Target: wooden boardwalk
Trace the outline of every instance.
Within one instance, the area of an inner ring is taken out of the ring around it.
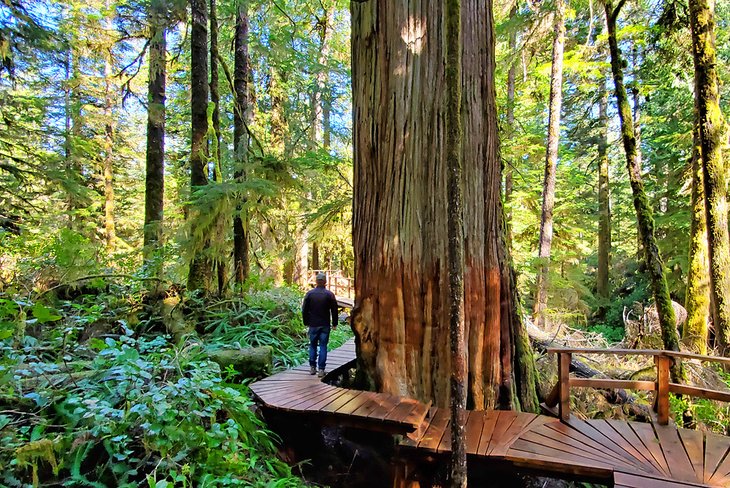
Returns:
[[[467,447],[470,463],[523,469],[547,475],[607,483],[617,487],[686,487],[699,486],[730,487],[730,437],[679,428],[675,426],[613,420],[580,420],[574,417],[566,421],[543,415],[490,410],[469,412],[466,427]],[[250,389],[267,408],[294,414],[309,415],[323,422],[403,435],[399,449],[402,457],[416,463],[447,457],[450,449],[449,409],[433,408],[411,399],[389,395],[334,387],[309,374],[309,367],[304,365],[254,383]],[[350,342],[328,354],[328,369],[332,375],[350,367],[355,359],[354,342]]]

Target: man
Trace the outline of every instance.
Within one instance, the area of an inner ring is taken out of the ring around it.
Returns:
[[[327,349],[330,331],[330,324],[334,329],[337,325],[338,313],[337,299],[333,293],[325,288],[327,276],[323,273],[319,273],[316,278],[316,287],[307,292],[303,301],[302,312],[304,325],[308,327],[309,333],[309,353],[310,375],[318,374],[319,378],[325,376]],[[319,348],[319,359],[317,356]]]

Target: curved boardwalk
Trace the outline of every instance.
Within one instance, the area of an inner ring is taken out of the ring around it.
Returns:
[[[507,468],[516,467],[547,475],[608,483],[618,487],[670,487],[709,486],[730,487],[730,438],[723,436],[678,428],[674,426],[612,420],[580,420],[573,417],[566,422],[547,416],[513,411],[469,411],[466,428],[467,448],[471,463]],[[309,367],[304,365],[253,383],[251,389],[265,407],[279,411],[302,415],[316,414],[318,420],[365,429],[403,435],[400,447],[401,456],[413,463],[433,461],[448,456],[450,445],[448,409],[434,408],[411,399],[385,394],[366,392],[330,386],[309,374]],[[351,341],[328,354],[329,377],[349,368],[355,359],[355,344]]]

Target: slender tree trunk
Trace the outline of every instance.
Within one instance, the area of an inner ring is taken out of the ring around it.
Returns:
[[[192,129],[190,165],[191,181],[191,194],[208,184],[207,145],[208,122],[207,118],[208,86],[208,12],[205,0],[190,0],[192,22],[191,29],[191,122]],[[190,265],[188,280],[188,290],[202,290],[205,294],[211,291],[212,271],[210,259],[205,255],[207,238],[196,236],[196,220],[200,217],[194,208],[190,215],[193,227],[192,233],[193,237],[194,255]]]
[[[699,117],[699,130],[707,226],[710,269],[710,285],[712,294],[713,318],[722,356],[730,354],[730,241],[728,230],[727,170],[723,165],[722,149],[725,124],[719,103],[719,87],[716,66],[716,51],[714,27],[714,0],[691,0],[689,4],[695,74],[696,98]]]
[[[404,0],[372,0],[368,2],[351,2],[352,18],[354,145],[354,188],[353,233],[356,306],[352,317],[358,352],[358,378],[379,390],[427,401],[442,407],[449,405],[452,363],[448,327],[450,311],[448,252],[448,192],[447,184],[445,68],[443,0],[427,0],[415,3]],[[491,2],[462,0],[462,109],[463,145],[464,285],[468,380],[467,405],[479,409],[500,407],[533,410],[537,407],[534,378],[534,361],[519,314],[515,287],[505,243],[505,225],[501,199],[501,179],[495,94],[495,44]]]
[[[312,245],[312,269],[315,270],[319,270],[320,268],[320,264],[319,247],[318,243],[314,242]]]
[[[115,246],[115,218],[114,213],[115,199],[113,183],[114,130],[112,119],[112,109],[113,105],[112,94],[113,85],[112,80],[112,43],[105,46],[107,50],[104,55],[104,109],[105,131],[104,149],[103,172],[104,176],[105,214],[104,224],[105,230],[105,242],[107,251],[112,252]],[[105,9],[108,16],[105,25],[105,30],[111,31],[113,19],[109,12],[110,6],[108,0],[105,4]]]
[[[506,111],[508,136],[508,141],[512,141],[515,135],[514,116],[515,91],[516,79],[517,59],[515,58],[510,64],[507,80],[507,104]],[[514,158],[505,167],[505,180],[504,199],[507,210],[506,215],[506,233],[507,249],[512,250],[512,225],[513,215],[511,203],[513,188],[513,167],[516,162]],[[514,29],[509,36],[509,48],[510,56],[514,57],[517,43],[517,33]],[[514,19],[517,13],[517,5],[515,1],[510,11],[510,20]]]
[[[149,16],[152,29],[149,50],[148,105],[146,164],[145,197],[144,242],[143,252],[145,267],[152,275],[159,276],[162,270],[161,256],[157,255],[160,249],[162,242],[164,195],[165,120],[166,114],[165,100],[166,82],[166,37],[163,19],[163,13],[158,2],[153,2]]]
[[[623,80],[622,63],[616,35],[616,22],[622,3],[614,11],[613,0],[605,0],[604,4],[607,20],[609,45],[611,56],[611,65],[614,81],[622,135],[633,199],[643,246],[645,261],[658,314],[665,349],[679,351],[679,346],[675,316],[664,273],[664,267],[655,237],[653,214],[644,189],[641,171],[637,158],[637,150],[631,110]],[[673,367],[672,372],[673,381],[678,381],[682,375],[681,368]]]
[[[691,212],[691,226],[688,275],[685,306],[687,311],[687,320],[684,326],[682,335],[683,342],[692,350],[701,354],[707,354],[708,342],[708,323],[710,308],[710,293],[709,276],[707,272],[709,268],[707,230],[700,142],[698,119],[699,115],[696,107],[695,112],[695,123],[693,131],[692,174]]]
[[[464,307],[464,219],[462,211],[463,192],[462,145],[461,52],[461,0],[445,0],[445,24],[446,50],[445,54],[446,122],[445,153],[447,176],[448,206],[448,287],[451,365],[450,380],[450,414],[451,448],[450,487],[467,488],[467,468],[465,428],[466,418],[467,354],[465,340]]]
[[[540,262],[540,268],[537,276],[536,297],[534,305],[534,318],[539,326],[545,326],[544,312],[547,305],[547,291],[549,267],[553,234],[553,211],[554,207],[556,168],[558,155],[560,120],[562,99],[563,59],[565,28],[564,18],[565,14],[565,0],[556,0],[556,5],[550,91],[548,133],[545,169],[542,197],[543,197],[538,255]]]
[[[234,178],[237,184],[243,183],[246,177],[245,166],[248,158],[249,138],[246,128],[246,116],[250,113],[248,87],[249,70],[248,59],[248,33],[249,29],[248,14],[248,0],[242,0],[237,4],[234,49],[234,88],[235,94],[234,127],[234,149],[235,165]],[[247,280],[249,269],[249,257],[248,224],[247,211],[243,201],[237,205],[233,223],[234,239],[234,270],[236,283],[240,286]]]
[[[152,29],[150,44],[149,75],[147,87],[147,153],[145,187],[144,242],[143,254],[146,268],[155,276],[160,276],[162,269],[161,256],[157,256],[162,242],[162,230],[165,184],[165,79],[167,75],[167,45],[165,35],[165,28],[159,6],[153,3],[150,14],[150,22]]]
[[[608,146],[608,118],[607,114],[608,92],[604,79],[603,93],[599,102],[599,124],[601,133],[598,145],[598,199],[599,215],[598,248],[597,295],[606,305],[610,295],[609,278],[611,243],[611,223],[609,177],[609,162],[607,150]]]

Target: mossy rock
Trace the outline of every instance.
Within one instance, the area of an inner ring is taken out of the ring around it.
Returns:
[[[207,352],[210,359],[220,365],[222,370],[226,369],[231,365],[236,372],[238,378],[254,378],[268,375],[271,371],[273,362],[273,348],[269,346],[263,346],[259,347],[235,349],[234,348],[211,350]]]

